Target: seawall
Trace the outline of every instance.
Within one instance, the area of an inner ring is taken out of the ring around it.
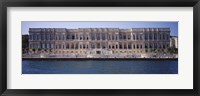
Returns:
[[[178,58],[24,58],[23,56],[22,60],[178,60]]]

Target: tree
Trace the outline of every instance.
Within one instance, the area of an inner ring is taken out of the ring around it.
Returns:
[[[41,54],[41,50],[43,49],[39,48],[38,49],[38,50]]]
[[[54,49],[50,49],[50,53],[54,52],[52,50]]]
[[[32,50],[35,54],[36,49],[33,48]]]
[[[27,35],[22,35],[22,52],[25,53],[28,51],[25,49],[29,49],[29,44],[28,39],[29,41],[29,36]]]
[[[171,53],[172,54],[178,54],[178,48],[175,48],[175,46],[171,46],[173,47],[169,47],[167,50],[167,52]]]

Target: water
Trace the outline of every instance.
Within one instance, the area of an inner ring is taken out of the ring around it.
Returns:
[[[103,60],[105,61],[101,60],[23,60],[22,63],[22,74],[178,74],[178,60]]]

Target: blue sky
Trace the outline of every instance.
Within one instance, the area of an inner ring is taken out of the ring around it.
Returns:
[[[83,21],[85,22],[53,22],[37,21],[22,21],[22,34],[28,34],[29,27],[30,28],[69,28],[67,29],[74,28],[154,28],[169,27],[171,29],[171,33],[169,33],[173,36],[178,36],[178,22],[154,22],[136,21],[138,22],[134,21],[116,21],[112,22],[112,21],[107,22],[101,21],[87,22]]]

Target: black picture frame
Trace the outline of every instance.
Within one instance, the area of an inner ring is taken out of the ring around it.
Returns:
[[[199,82],[200,78],[199,74],[200,70],[199,61],[199,45],[200,38],[197,36],[200,36],[199,31],[200,33],[200,0],[1,0],[0,3],[0,37],[0,73],[0,94],[3,96],[79,96],[83,95],[94,96],[112,96],[116,95],[121,96],[199,96]],[[193,89],[138,89],[72,89],[60,90],[54,89],[50,90],[36,89],[38,90],[22,89],[7,89],[7,7],[193,7],[193,25],[194,23],[193,47],[194,59],[193,57],[194,62],[192,62],[194,67],[193,68],[193,81]]]

